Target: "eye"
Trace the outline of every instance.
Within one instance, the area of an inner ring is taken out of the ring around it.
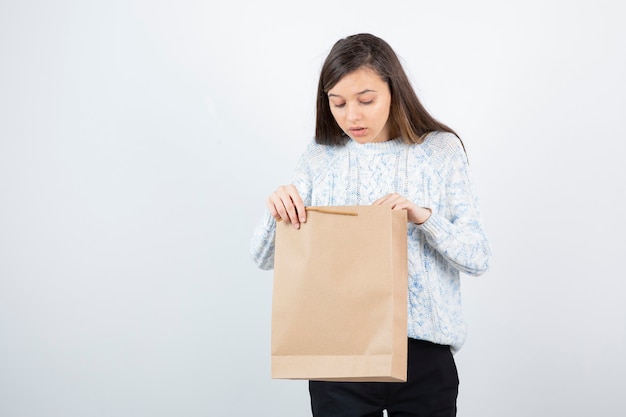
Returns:
[[[345,107],[345,103],[332,103],[333,107],[337,108],[341,108]]]
[[[364,101],[359,102],[364,105],[369,105],[373,103],[373,99],[372,100]]]

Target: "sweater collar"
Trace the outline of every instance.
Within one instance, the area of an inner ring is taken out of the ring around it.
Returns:
[[[382,154],[389,153],[393,153],[406,145],[400,137],[396,137],[387,141],[381,142],[375,142],[371,143],[361,144],[351,139],[350,138],[346,144],[347,148],[356,152],[373,153]]]

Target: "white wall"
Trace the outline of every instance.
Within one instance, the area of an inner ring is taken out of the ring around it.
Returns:
[[[491,271],[481,278],[464,278],[464,301],[471,335],[457,359],[461,377],[459,417],[616,415],[621,409],[626,340],[623,197],[626,114],[626,33],[616,1],[450,1],[446,2],[318,1],[306,3],[269,1],[38,1],[2,2],[0,16],[0,415],[8,417],[269,415],[290,416],[310,415],[305,382],[271,380],[268,367],[272,273],[256,270],[248,256],[248,241],[270,191],[289,180],[296,158],[313,133],[315,85],[322,60],[337,39],[358,32],[372,32],[387,40],[402,58],[426,107],[463,136],[495,255]]]

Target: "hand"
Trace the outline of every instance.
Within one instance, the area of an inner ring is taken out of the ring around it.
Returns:
[[[396,193],[391,193],[375,201],[372,205],[382,205],[386,204],[391,205],[391,209],[402,209],[407,211],[407,215],[408,221],[418,224],[418,225],[424,223],[430,217],[431,213],[430,209],[419,206]]]
[[[281,186],[271,194],[267,201],[267,206],[271,215],[278,221],[282,221],[281,220],[292,223],[296,229],[300,229],[300,223],[304,223],[306,220],[306,212],[304,204],[295,186],[291,184],[287,185]]]

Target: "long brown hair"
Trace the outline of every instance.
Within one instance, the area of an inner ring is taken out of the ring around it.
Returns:
[[[344,76],[363,67],[372,68],[388,85],[391,93],[390,124],[391,131],[398,134],[406,141],[410,143],[422,143],[427,134],[434,131],[444,131],[456,134],[453,130],[430,115],[419,100],[396,54],[387,42],[373,35],[365,33],[352,35],[336,42],[332,48],[322,67],[318,84],[315,138],[317,143],[327,145],[337,145],[345,143],[345,135],[335,120],[331,112],[327,94]]]

